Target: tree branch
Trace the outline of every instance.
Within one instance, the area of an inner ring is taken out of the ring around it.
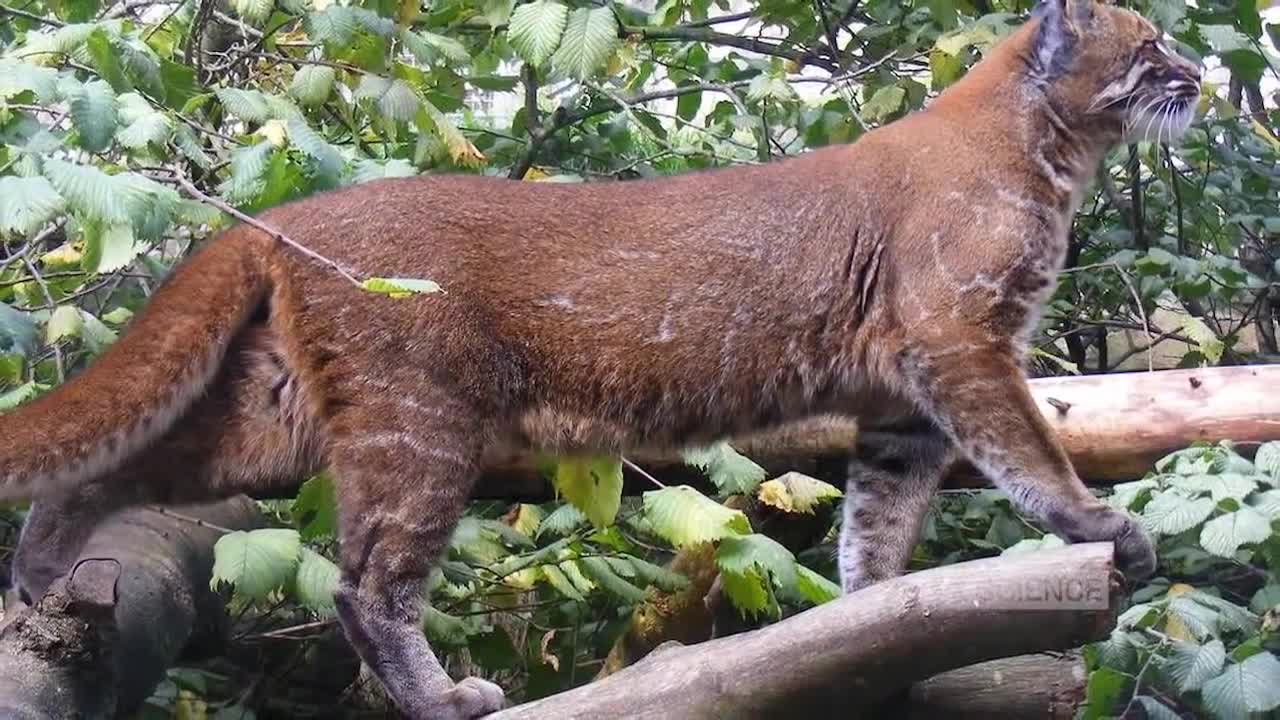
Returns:
[[[1105,637],[1114,625],[1115,589],[1112,583],[1112,544],[1094,543],[972,561],[919,572],[884,582],[755,631],[685,647],[662,646],[639,663],[595,683],[490,715],[490,720],[530,720],[549,717],[677,717],[689,720],[731,717],[745,719],[827,713],[836,706],[845,714],[874,711],[886,698],[916,682],[949,670],[993,659],[1056,649],[1069,649]]]

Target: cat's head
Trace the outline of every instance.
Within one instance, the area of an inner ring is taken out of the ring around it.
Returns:
[[[1122,142],[1177,140],[1192,122],[1200,93],[1200,66],[1179,55],[1165,42],[1164,34],[1150,22],[1132,11],[1093,0],[1044,0],[1034,12],[1039,22],[1025,58],[1033,78],[1042,85],[1052,102],[1078,119],[1110,130]]]

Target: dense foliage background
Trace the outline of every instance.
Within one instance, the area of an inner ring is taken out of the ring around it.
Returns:
[[[1026,16],[1030,3],[1017,0],[807,0],[622,2],[473,0],[4,0],[0,6],[0,410],[23,403],[71,375],[109,344],[174,262],[230,220],[228,207],[249,213],[311,193],[386,176],[430,172],[487,173],[536,182],[610,182],[737,163],[758,163],[856,137],[927,103]],[[1280,55],[1280,11],[1259,0],[1150,1],[1137,6],[1176,37],[1179,50],[1212,67],[1195,127],[1180,147],[1132,146],[1110,156],[1073,229],[1070,259],[1033,351],[1038,375],[1269,361],[1280,357],[1275,324],[1280,301]],[[746,615],[764,622],[833,597],[832,528],[796,553],[753,529],[740,504],[744,497],[829,524],[840,490],[798,473],[774,479],[723,444],[688,455],[720,493],[671,486],[619,502],[620,465],[603,459],[565,461],[547,470],[566,503],[476,503],[456,534],[424,625],[452,669],[494,677],[519,701],[590,681],[645,594],[688,582],[665,566],[674,551],[712,541],[726,596]],[[1234,718],[1280,706],[1280,665],[1273,654],[1280,596],[1280,451],[1265,448],[1251,463],[1228,446],[1188,449],[1110,499],[1139,513],[1162,539],[1162,576],[1138,593],[1112,641],[1090,648],[1087,718],[1133,713]],[[158,715],[241,717],[268,709],[300,715],[334,698],[355,669],[332,667],[333,501],[328,478],[309,479],[294,501],[265,503],[281,528],[229,535],[221,542],[215,580],[235,589],[236,653],[174,673],[149,706]],[[1053,544],[994,491],[945,493],[934,505],[915,567]]]

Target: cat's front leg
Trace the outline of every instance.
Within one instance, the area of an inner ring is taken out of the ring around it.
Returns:
[[[1036,406],[1010,343],[972,341],[981,334],[972,328],[946,341],[914,346],[899,355],[899,369],[911,392],[966,456],[1025,513],[1043,522],[1053,533],[1070,542],[1113,541],[1118,569],[1132,579],[1146,578],[1154,572],[1157,560],[1152,542],[1135,518],[1109,507],[1093,496],[1079,479],[1047,422]]]

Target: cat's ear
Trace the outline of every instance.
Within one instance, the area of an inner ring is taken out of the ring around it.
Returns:
[[[1061,74],[1069,63],[1076,44],[1087,28],[1093,16],[1095,0],[1043,0],[1034,12],[1041,20],[1036,34],[1034,52],[1038,75],[1050,79]]]

